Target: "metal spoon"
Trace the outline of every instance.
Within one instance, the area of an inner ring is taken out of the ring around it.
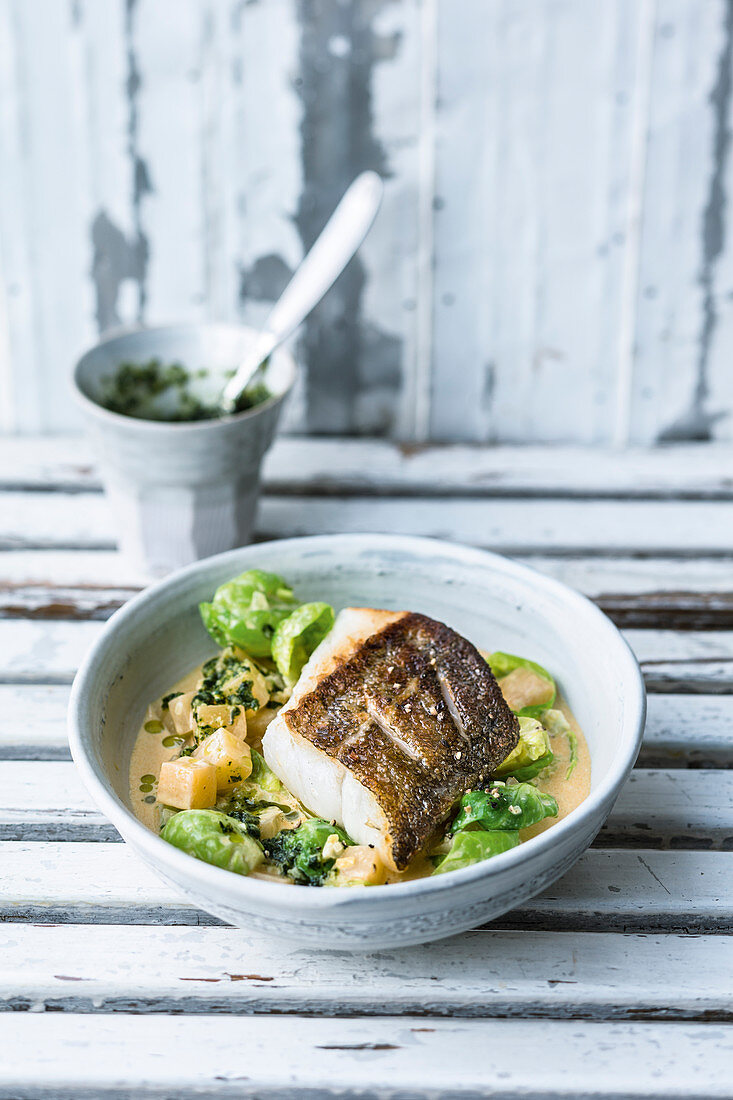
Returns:
[[[375,172],[367,171],[358,176],[349,187],[329,220],[270,313],[263,329],[241,362],[235,374],[220,393],[219,404],[223,415],[236,411],[238,401],[275,348],[299,326],[330,288],[361,244],[371,226],[380,206],[383,190],[382,180]]]

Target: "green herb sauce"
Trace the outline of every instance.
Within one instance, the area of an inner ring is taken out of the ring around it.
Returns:
[[[208,370],[190,371],[178,362],[165,364],[155,357],[144,363],[122,362],[113,375],[103,382],[99,403],[109,411],[139,419],[169,422],[189,422],[220,418],[221,414],[217,406],[201,400],[190,389],[191,381],[208,376]],[[250,386],[240,398],[236,411],[242,412],[266,401],[272,395],[263,381]],[[225,377],[234,375],[230,370]],[[168,399],[158,402],[159,397]]]

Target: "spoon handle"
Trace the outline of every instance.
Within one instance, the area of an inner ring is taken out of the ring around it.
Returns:
[[[265,358],[299,326],[330,288],[358,249],[372,224],[380,205],[383,189],[382,179],[374,172],[368,171],[358,176],[347,190],[324,228],[270,313],[261,334],[221,394],[224,407],[233,407]]]

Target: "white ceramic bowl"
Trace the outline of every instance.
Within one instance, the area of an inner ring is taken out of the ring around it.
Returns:
[[[232,551],[194,564],[141,593],[113,616],[77,674],[70,701],[69,734],[73,756],[95,801],[141,858],[197,905],[231,923],[326,948],[374,949],[432,941],[495,918],[548,886],[577,860],[605,821],[637,756],[645,718],[645,694],[638,663],[614,626],[591,602],[559,583],[495,554],[427,539],[381,535],[345,535],[283,540]],[[200,862],[164,842],[136,820],[130,807],[127,782],[130,753],[146,704],[216,649],[200,622],[197,606],[222,582],[253,566],[285,575],[303,600],[327,600],[337,608],[354,605],[418,610],[449,624],[481,647],[519,653],[542,662],[556,675],[588,739],[592,761],[592,791],[584,804],[550,830],[510,851],[450,875],[367,889],[315,889],[251,880]]]

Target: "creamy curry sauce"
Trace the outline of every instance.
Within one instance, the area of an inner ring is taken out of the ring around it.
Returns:
[[[172,725],[160,711],[157,703],[149,708],[134,745],[130,765],[130,804],[138,819],[156,834],[161,826],[160,813],[161,807],[154,796],[162,762],[175,759],[179,754],[183,739],[174,733]],[[583,802],[590,792],[591,774],[591,760],[586,740],[572,712],[563,697],[559,694],[554,707],[561,710],[577,738],[577,763],[570,777],[566,778],[570,762],[570,746],[566,735],[549,733],[554,762],[542,771],[534,782],[541,792],[552,795],[558,803],[558,815],[520,831],[520,839],[524,841],[545,831],[567,816]],[[390,872],[385,882],[390,883],[430,876],[434,865],[423,855],[418,855],[404,872]],[[267,722],[277,713],[276,709],[265,707],[258,721],[250,719],[248,725],[248,743],[259,750]],[[172,687],[171,692],[185,692],[194,690],[201,679],[201,665]],[[274,868],[261,867],[248,876],[286,883],[290,881]],[[150,722],[163,721],[163,730],[151,733],[144,727]]]

